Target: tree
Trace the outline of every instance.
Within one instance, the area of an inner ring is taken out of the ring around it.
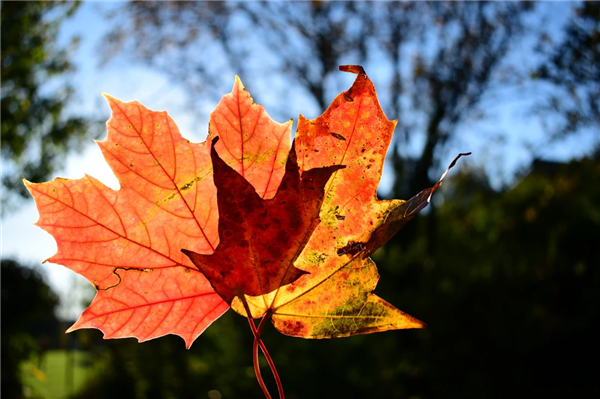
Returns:
[[[595,205],[600,199],[599,186],[590,183],[600,178],[600,153],[596,152],[592,157],[564,164],[536,161],[526,176],[512,188],[498,192],[490,189],[484,173],[477,169],[461,176],[453,175],[444,186],[444,204],[438,207],[438,244],[436,252],[425,251],[419,239],[411,248],[390,247],[376,259],[384,271],[397,277],[396,282],[383,281],[382,292],[396,292],[400,301],[412,301],[418,314],[427,314],[428,332],[411,343],[402,343],[402,363],[409,376],[397,376],[406,379],[407,397],[416,396],[426,398],[447,397],[480,398],[530,397],[561,398],[567,396],[596,397],[600,389],[592,382],[599,368],[586,366],[599,346],[596,332],[600,325],[600,296],[596,287],[600,279],[600,269],[593,266],[600,262],[597,239],[600,234],[600,213]],[[418,230],[422,230],[428,223],[425,216],[416,220]],[[401,284],[401,289],[388,284]]]
[[[59,48],[56,42],[58,29],[63,20],[74,13],[80,3],[39,2],[1,2],[1,44],[2,62],[1,83],[2,87],[1,102],[2,121],[1,126],[3,171],[2,176],[2,212],[17,204],[19,197],[30,198],[21,181],[23,177],[37,181],[46,179],[54,170],[62,165],[64,160],[63,154],[74,149],[86,132],[88,124],[84,118],[68,116],[67,108],[74,89],[65,83],[58,90],[52,91],[46,85],[50,80],[60,84],[56,79],[68,77],[74,69],[70,61],[68,48]]]
[[[21,362],[29,360],[32,355],[41,351],[43,342],[48,343],[58,337],[58,322],[54,314],[54,310],[59,300],[44,280],[39,270],[31,267],[26,267],[13,260],[3,259],[1,263],[2,275],[2,288],[1,292],[2,308],[2,397],[9,398],[22,398],[22,389],[19,368]]]
[[[337,70],[338,64],[363,63],[368,71],[377,71],[376,86],[390,88],[379,93],[380,100],[388,116],[400,118],[396,140],[396,169],[398,183],[393,195],[403,198],[430,185],[438,176],[444,146],[453,139],[464,120],[475,115],[482,100],[499,81],[496,72],[501,68],[512,45],[523,33],[523,14],[532,7],[526,3],[467,2],[455,4],[436,3],[294,2],[251,2],[233,3],[173,2],[167,6],[144,2],[126,3],[115,15],[116,22],[105,43],[106,60],[120,52],[160,68],[195,95],[207,96],[210,86],[223,80],[214,78],[216,72],[223,74],[224,69],[232,70],[270,89],[277,101],[266,107],[276,115],[293,116],[299,103],[287,93],[294,89],[303,91],[321,113],[334,93],[344,88]],[[409,150],[418,140],[426,143],[417,151]],[[306,112],[306,101],[302,101],[302,111]],[[282,102],[287,107],[285,113],[281,112]]]
[[[570,20],[564,29],[564,37],[557,43],[553,43],[548,35],[544,35],[538,47],[538,51],[544,58],[543,62],[534,73],[533,77],[552,84],[557,90],[547,98],[541,107],[541,111],[552,115],[551,121],[555,126],[551,129],[551,133],[558,138],[577,131],[581,128],[588,127],[595,129],[600,128],[600,4],[596,2],[582,2],[576,7]]]

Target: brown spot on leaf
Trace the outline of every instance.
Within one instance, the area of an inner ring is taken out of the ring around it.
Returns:
[[[339,140],[346,141],[346,138],[343,136],[337,133],[331,132],[329,133],[334,137]]]
[[[337,252],[338,256],[346,255],[347,254],[353,256],[362,251],[365,247],[364,243],[361,242],[349,241],[347,245],[341,248],[339,248]]]
[[[294,336],[294,335],[298,335],[301,333],[305,326],[303,322],[299,321],[289,321],[285,320],[283,324],[284,324],[284,330],[285,330],[287,334]]]

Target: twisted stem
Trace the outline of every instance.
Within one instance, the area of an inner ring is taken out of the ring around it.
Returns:
[[[265,384],[261,374],[258,355],[259,346],[268,363],[275,380],[277,386],[279,397],[281,399],[285,399],[282,383],[273,360],[260,336],[265,324],[271,317],[271,313],[267,311],[260,321],[258,328],[256,326],[251,314],[248,303],[243,296],[241,299],[247,314],[247,318],[254,336],[253,349],[253,363],[256,377],[266,399],[272,399]]]

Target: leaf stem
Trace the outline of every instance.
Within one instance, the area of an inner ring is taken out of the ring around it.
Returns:
[[[251,327],[251,329],[254,335],[253,352],[252,356],[253,358],[253,364],[256,377],[266,399],[272,399],[262,377],[260,369],[258,353],[257,337],[257,333],[256,326],[251,316],[247,316],[248,321]]]
[[[265,345],[260,337],[260,335],[265,324],[271,317],[271,313],[268,311],[263,317],[258,327],[254,342],[253,347],[260,346],[261,349],[269,365],[276,382],[278,392],[280,399],[285,399],[282,383],[273,360],[272,359]]]
[[[253,362],[256,376],[260,386],[267,399],[271,399],[271,397],[262,378],[258,358],[258,346],[261,349],[269,365],[276,382],[280,399],[285,399],[285,397],[281,381],[275,365],[264,343],[260,337],[260,335],[265,324],[271,318],[271,314],[268,310],[260,321],[258,328],[257,328],[251,315],[250,308],[244,296],[241,299],[247,314],[247,318],[254,336],[253,349]]]

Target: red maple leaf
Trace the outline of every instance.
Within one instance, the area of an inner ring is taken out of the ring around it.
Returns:
[[[249,183],[238,173],[229,167],[220,159],[215,150],[211,151],[211,155],[219,209],[219,235],[222,241],[212,255],[202,255],[186,249],[181,249],[211,282],[215,289],[227,303],[231,303],[235,297],[246,295],[256,296],[268,293],[293,282],[306,272],[293,266],[319,221],[319,212],[323,201],[324,187],[333,172],[344,166],[333,166],[313,169],[300,176],[293,147],[288,158],[283,179],[275,196],[269,200],[263,200]]]

